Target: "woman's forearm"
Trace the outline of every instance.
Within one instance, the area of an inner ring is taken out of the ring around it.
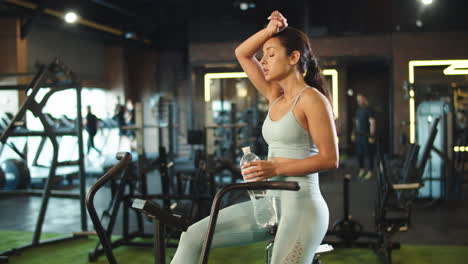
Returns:
[[[322,171],[327,170],[334,169],[338,168],[339,160],[338,162],[338,157],[327,157],[319,153],[319,154],[303,159],[294,159],[278,158],[274,159],[276,170],[276,175],[295,176],[301,176]]]
[[[282,17],[284,16],[276,10],[268,17],[269,22],[266,28],[259,31],[250,37],[242,43],[236,48],[235,53],[237,57],[245,57],[249,58],[256,55],[256,53],[266,41],[276,33],[287,27],[288,24],[286,18]]]
[[[261,47],[272,35],[270,31],[265,28],[264,28],[253,35],[243,42],[237,47],[235,51],[236,57],[250,57],[255,56],[257,52]]]

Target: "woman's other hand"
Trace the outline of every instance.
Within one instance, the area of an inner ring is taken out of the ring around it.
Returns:
[[[266,29],[273,35],[279,32],[288,26],[287,21],[287,19],[278,11],[276,10],[272,12],[272,13],[267,19],[271,21],[268,24]]]
[[[266,161],[261,160],[257,161],[254,161],[244,165],[241,169],[242,169],[242,174],[244,178],[244,180],[249,181],[262,181],[268,179],[277,175],[277,170],[278,162],[275,161],[277,160],[272,160]]]

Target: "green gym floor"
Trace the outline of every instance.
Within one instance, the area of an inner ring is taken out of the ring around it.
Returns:
[[[466,197],[455,201],[442,201],[436,202],[418,201],[414,207],[412,225],[407,232],[397,234],[392,240],[401,243],[401,249],[393,251],[393,263],[426,264],[438,263],[459,264],[468,263],[468,205]],[[376,191],[375,179],[363,182],[355,178],[356,169],[351,166],[345,166],[332,173],[322,174],[320,178],[322,193],[329,207],[330,213],[330,226],[343,217],[342,176],[348,173],[353,176],[350,186],[350,209],[353,219],[361,223],[366,231],[373,231],[373,218],[372,214]],[[0,252],[31,242],[32,234],[41,200],[40,197],[2,197],[0,199]],[[68,263],[88,263],[87,255],[95,246],[98,237],[92,236],[22,251],[21,255],[11,257],[8,263]],[[43,229],[44,233],[42,239],[59,236],[80,231],[80,223],[79,206],[76,200],[51,199]],[[247,246],[233,248],[215,249],[210,256],[210,263],[228,264],[233,263],[251,264],[264,263],[264,250],[266,241]],[[376,254],[371,249],[335,249],[334,251],[322,254],[321,259],[324,264],[381,263]],[[153,263],[152,250],[148,248],[122,247],[114,251],[119,263]],[[100,202],[97,206],[98,212],[107,206],[108,192],[104,191],[95,198]],[[115,228],[117,237],[122,226],[119,219]],[[156,186],[157,175],[148,182],[149,186]],[[96,263],[107,263],[106,257],[100,257]],[[175,249],[168,249],[167,253],[168,261]],[[88,218],[88,230],[92,229],[91,223]],[[147,230],[151,230],[151,223],[147,223]],[[95,180],[89,177],[89,185]]]
[[[26,264],[46,263],[51,264],[60,263],[75,264],[88,263],[87,258],[87,254],[91,248],[95,246],[97,239],[94,235],[87,238],[82,238],[53,245],[50,245],[24,251],[20,256],[14,256],[9,259],[9,263]],[[465,263],[468,258],[468,251],[466,246],[417,245],[403,245],[401,249],[394,252],[393,259],[394,264],[406,263],[417,264]],[[264,264],[264,250],[266,243],[261,242],[248,246],[218,249],[213,250],[209,260],[210,264],[248,263],[255,264]],[[337,249],[329,253],[324,253],[321,257],[322,262],[328,264],[348,264],[379,263],[379,259],[371,250],[361,249]],[[154,261],[150,248],[126,247],[122,247],[115,250],[114,253],[119,263],[153,263]],[[27,232],[9,231],[0,231],[1,240],[0,245],[0,251],[29,242],[31,234]],[[167,249],[167,263],[169,263],[170,255],[174,253],[174,249]],[[107,259],[103,255],[95,264],[107,263]],[[43,235],[46,238],[57,237],[61,235],[48,233]]]

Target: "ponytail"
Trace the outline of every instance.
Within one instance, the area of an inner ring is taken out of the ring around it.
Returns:
[[[329,101],[331,104],[331,98],[329,88],[325,87],[324,78],[322,72],[316,60],[310,52],[308,57],[309,57],[306,61],[304,66],[306,74],[304,77],[304,81],[310,86],[315,88],[325,96]]]
[[[310,86],[315,88],[323,94],[329,101],[331,104],[331,98],[329,89],[325,85],[324,79],[320,68],[316,59],[313,54],[310,44],[309,39],[305,33],[297,29],[291,27],[287,27],[273,36],[278,37],[286,49],[288,55],[295,51],[299,51],[301,55],[298,64],[298,68],[302,73],[306,73],[304,77],[304,81]]]

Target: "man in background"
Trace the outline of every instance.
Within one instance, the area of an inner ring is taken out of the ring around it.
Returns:
[[[87,153],[88,155],[92,147],[100,156],[101,152],[101,151],[95,147],[94,142],[94,138],[97,133],[99,124],[99,121],[97,117],[92,113],[91,107],[89,104],[87,107],[87,113],[85,119],[85,128],[88,133],[88,144]]]
[[[359,166],[359,178],[366,180],[371,178],[374,164],[373,159],[373,154],[371,150],[371,144],[375,143],[376,123],[375,114],[373,110],[369,107],[369,103],[367,97],[362,94],[358,94],[357,97],[358,109],[357,107],[355,118],[355,132],[354,130],[356,153],[357,157]],[[367,158],[367,167],[365,161]]]

